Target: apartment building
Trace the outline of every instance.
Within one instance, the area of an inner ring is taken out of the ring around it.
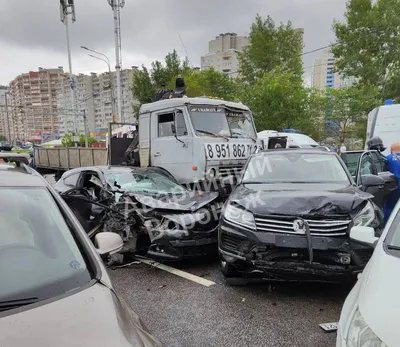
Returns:
[[[83,74],[74,76],[75,85],[74,87],[75,103],[73,107],[69,76],[68,74],[64,79],[59,81],[57,87],[57,102],[60,115],[59,124],[59,133],[62,137],[65,133],[72,132],[83,133],[88,132],[95,127],[94,118],[93,83],[92,76]]]
[[[91,129],[98,128],[102,128],[107,127],[109,122],[113,120],[112,99],[112,93],[115,99],[115,114],[117,114],[117,81],[115,72],[111,72],[111,77],[109,72],[99,74],[93,73],[91,74],[93,86],[94,118],[94,127]],[[123,69],[121,72],[122,96],[122,117],[125,122],[132,122],[134,121],[132,105],[136,102],[131,91],[132,80],[133,78],[134,66],[130,69]],[[111,85],[113,88],[113,94],[112,92]]]
[[[39,67],[38,71],[32,71],[20,75],[13,80],[10,84],[10,105],[11,119],[14,135],[16,141],[40,141],[43,134],[53,134],[59,132],[59,115],[57,107],[57,85],[60,80],[65,79],[65,75],[62,66],[55,69],[46,69]]]
[[[355,83],[355,78],[351,77],[345,77],[341,76],[339,72],[335,71],[334,67],[335,65],[335,58],[330,50],[325,50],[322,56],[314,61],[312,75],[312,86],[319,89],[332,88],[342,88],[350,86]]]
[[[8,87],[6,86],[0,85],[0,135],[4,136],[7,140],[10,138],[10,132],[8,129],[8,119],[6,105],[8,105],[8,99],[6,103],[6,98],[8,98]]]
[[[235,33],[227,33],[218,35],[214,40],[209,41],[209,52],[201,57],[201,69],[205,69],[213,67],[216,70],[227,74],[235,78],[238,74],[239,62],[237,53],[242,51],[249,43],[248,38],[243,36],[239,36]]]

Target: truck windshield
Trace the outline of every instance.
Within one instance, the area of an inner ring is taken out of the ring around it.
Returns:
[[[237,110],[228,109],[224,107],[208,107],[205,106],[201,107],[190,107],[190,115],[192,124],[197,134],[201,136],[216,136],[238,138],[251,138],[255,140],[257,136],[256,136],[251,117],[250,112],[236,109]]]

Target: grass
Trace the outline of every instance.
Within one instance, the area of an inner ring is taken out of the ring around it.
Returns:
[[[24,153],[28,153],[32,150],[28,149],[13,149],[12,152],[19,154]]]

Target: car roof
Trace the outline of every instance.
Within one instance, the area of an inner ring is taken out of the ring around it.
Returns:
[[[16,166],[10,164],[2,163],[0,166],[0,187],[47,187],[48,185],[47,183],[38,173],[27,166],[16,167]]]
[[[117,166],[109,165],[111,166],[104,165],[100,165],[98,166],[80,167],[66,171],[62,176],[64,177],[69,176],[73,174],[79,173],[83,171],[103,171],[101,172],[110,171],[124,171],[128,172],[135,171],[140,171],[146,169],[144,168],[135,167],[127,166]]]
[[[329,155],[333,156],[337,153],[328,151],[322,150],[319,148],[278,148],[274,149],[269,149],[263,150],[254,155],[257,156],[257,154],[262,154],[267,155],[272,154],[272,155],[276,154],[289,153],[287,152],[295,153],[300,154],[298,155],[305,154],[310,154]]]

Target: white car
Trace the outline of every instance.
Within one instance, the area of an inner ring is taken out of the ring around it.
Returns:
[[[375,237],[373,228],[364,227],[353,227],[350,232],[350,238],[371,245],[375,245],[374,253],[358,280],[356,284],[346,299],[340,316],[336,347],[396,347],[400,345],[399,315],[400,311],[400,214],[400,202],[394,210],[380,238]]]

